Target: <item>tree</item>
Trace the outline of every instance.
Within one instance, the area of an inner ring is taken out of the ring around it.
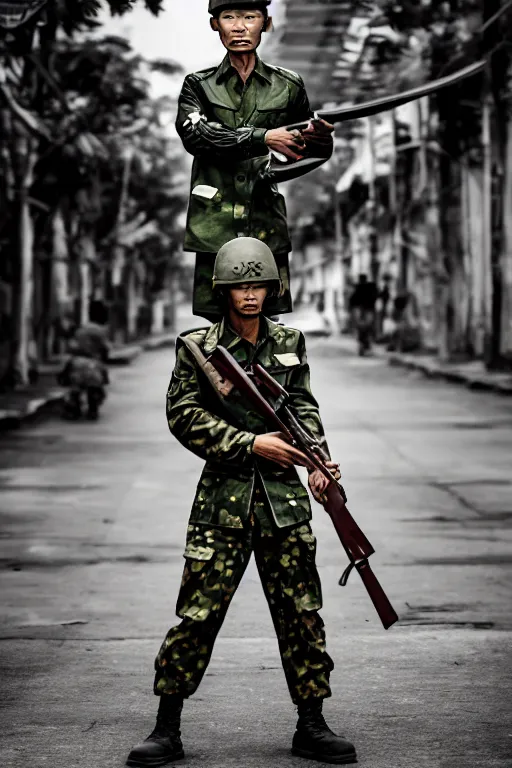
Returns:
[[[370,27],[374,32],[372,44],[367,47],[362,58],[367,76],[360,86],[367,94],[372,85],[389,92],[448,74],[484,56],[490,64],[485,75],[473,77],[453,89],[441,91],[429,100],[429,119],[420,153],[424,153],[428,175],[424,188],[423,211],[427,216],[437,210],[437,229],[431,252],[440,255],[431,264],[438,311],[439,349],[443,357],[483,354],[490,366],[500,364],[506,345],[512,352],[512,336],[504,343],[503,327],[512,328],[512,275],[509,267],[508,320],[503,319],[504,285],[503,276],[507,253],[505,216],[512,168],[510,157],[510,86],[512,27],[510,20],[512,5],[508,0],[453,0],[447,1],[382,0],[374,4]],[[481,284],[472,276],[480,297],[475,307],[471,293],[468,271],[471,267],[467,248],[475,249],[475,227],[469,233],[471,215],[464,211],[468,185],[475,199],[480,195],[480,204],[473,202],[484,221],[481,234],[482,248],[472,259],[480,258]],[[392,31],[393,35],[379,34],[378,29]]]
[[[11,380],[27,383],[29,371],[35,252],[51,239],[50,249],[61,255],[70,250],[77,255],[82,268],[94,262],[98,235],[105,220],[105,209],[111,210],[117,200],[115,193],[106,205],[106,198],[117,182],[122,182],[123,162],[114,138],[150,130],[148,120],[137,123],[140,108],[152,109],[147,74],[153,68],[170,74],[178,69],[172,62],[145,63],[130,50],[126,42],[120,39],[88,40],[84,32],[97,26],[95,18],[100,6],[98,2],[75,3],[70,0],[50,0],[43,4],[25,4],[32,15],[9,22],[4,9],[22,4],[2,4],[3,13],[0,17],[0,199],[3,214],[0,218],[0,240],[9,259],[3,273],[11,281],[15,308],[11,352]],[[109,5],[113,14],[129,11],[135,3],[111,1]],[[159,0],[146,0],[146,7],[155,14],[162,8]],[[86,298],[82,293],[82,317]],[[87,269],[82,269],[84,283]]]

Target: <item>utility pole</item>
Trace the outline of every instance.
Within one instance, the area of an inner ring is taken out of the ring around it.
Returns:
[[[492,95],[486,86],[483,103],[482,122],[483,169],[482,190],[482,236],[481,259],[482,301],[481,313],[484,359],[489,365],[492,352],[492,274],[491,270],[492,258],[492,158],[491,135],[491,113]]]
[[[402,279],[401,268],[401,253],[402,249],[401,236],[401,222],[398,210],[397,168],[397,156],[396,133],[397,129],[396,120],[396,112],[393,108],[390,113],[391,132],[390,143],[390,155],[389,159],[390,163],[389,174],[389,207],[391,215],[392,224],[391,243],[391,254],[396,263],[399,265],[398,276],[398,284],[400,285]]]
[[[337,283],[339,302],[336,313],[339,333],[342,333],[344,329],[342,326],[345,315],[345,274],[344,255],[343,234],[343,226],[340,202],[340,196],[337,190],[337,184],[339,177],[339,169],[340,167],[339,158],[336,152],[336,140],[335,138],[333,157],[334,177],[333,192],[332,196],[333,200],[334,224],[334,263],[335,267],[334,271],[337,278]]]
[[[369,214],[368,218],[369,234],[370,268],[371,280],[377,283],[379,270],[378,253],[377,224],[377,207],[375,181],[376,177],[375,131],[374,129],[375,125],[373,116],[367,117],[368,133],[368,141],[370,161],[370,175],[368,189],[369,201]]]

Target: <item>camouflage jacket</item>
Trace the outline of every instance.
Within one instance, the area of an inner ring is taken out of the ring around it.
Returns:
[[[236,391],[229,394],[229,410],[221,401],[210,383],[199,369],[182,340],[178,338],[176,348],[177,359],[167,394],[167,417],[170,431],[187,448],[206,461],[197,489],[190,520],[220,526],[240,528],[249,514],[257,475],[277,527],[283,527],[311,519],[311,510],[308,493],[300,480],[295,467],[286,469],[253,454],[252,448],[256,435],[271,431]],[[259,362],[290,394],[289,404],[302,423],[326,444],[317,402],[311,392],[309,367],[307,362],[304,337],[300,331],[273,323],[266,318],[262,318],[260,339],[255,346],[237,336],[223,320],[207,329],[192,330],[186,334],[200,346],[207,357],[219,344],[226,346],[241,365],[250,362]]]
[[[221,65],[187,75],[179,97],[176,127],[186,150],[194,156],[184,250],[216,253],[224,243],[240,235],[256,237],[265,241],[274,253],[287,253],[291,250],[284,199],[273,182],[259,178],[260,171],[267,165],[269,150],[263,139],[267,130],[304,120],[312,115],[302,78],[294,72],[266,64],[258,58],[255,68],[244,85],[226,55]]]
[[[103,387],[109,383],[108,369],[104,363],[92,357],[87,357],[83,355],[74,355],[69,358],[64,368],[57,378],[59,383],[64,386],[68,386],[74,389],[86,389],[92,387]]]

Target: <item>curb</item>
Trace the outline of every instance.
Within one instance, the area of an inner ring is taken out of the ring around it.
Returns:
[[[505,396],[512,396],[512,374],[504,373],[490,373],[474,371],[466,371],[455,365],[448,367],[435,359],[418,356],[412,354],[389,351],[378,345],[374,345],[372,355],[382,360],[393,366],[405,368],[421,372],[427,377],[434,379],[440,379],[465,386],[471,390],[493,392]],[[352,354],[357,354],[357,346],[353,337],[346,335],[338,337],[330,337],[331,343],[339,349]]]
[[[502,378],[492,379],[493,374],[473,374],[456,368],[449,370],[440,363],[433,361],[419,360],[409,355],[382,351],[381,355],[387,359],[390,365],[419,371],[429,378],[436,378],[464,385],[469,389],[484,391],[492,391],[504,395],[512,396],[512,376],[504,374]]]
[[[29,400],[21,407],[0,409],[0,432],[19,428],[22,423],[32,421],[46,410],[50,410],[64,399],[68,389],[55,387],[40,395]],[[124,347],[112,349],[109,359],[109,364],[115,366],[122,366],[129,365],[144,352],[174,346],[176,335],[172,333],[155,337],[149,337],[142,342]],[[56,372],[61,368],[61,362],[56,367]]]
[[[176,335],[175,333],[170,333],[164,335],[152,337],[153,336],[148,337],[142,344],[143,350],[150,350],[159,349],[167,347],[175,347]]]
[[[65,388],[55,388],[48,391],[43,395],[31,399],[21,408],[12,408],[0,409],[0,432],[18,428],[20,427],[22,423],[32,421],[40,414],[58,404],[63,400],[67,392]]]
[[[116,349],[116,348],[111,349],[109,353],[108,365],[117,366],[128,365],[140,355],[143,351],[143,346],[139,344],[135,344]]]
[[[114,365],[128,365],[141,354],[145,351],[151,351],[167,347],[174,347],[176,336],[174,333],[170,333],[153,337],[151,336],[140,342],[124,346],[117,349],[112,349],[109,356],[109,364]]]

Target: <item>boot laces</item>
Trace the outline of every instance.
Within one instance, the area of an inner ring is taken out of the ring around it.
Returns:
[[[300,719],[305,727],[309,730],[316,733],[322,733],[330,730],[321,711],[312,710],[304,714]]]
[[[159,740],[165,738],[169,738],[173,741],[181,736],[179,720],[179,715],[173,717],[168,714],[158,713],[155,727],[146,740]]]

